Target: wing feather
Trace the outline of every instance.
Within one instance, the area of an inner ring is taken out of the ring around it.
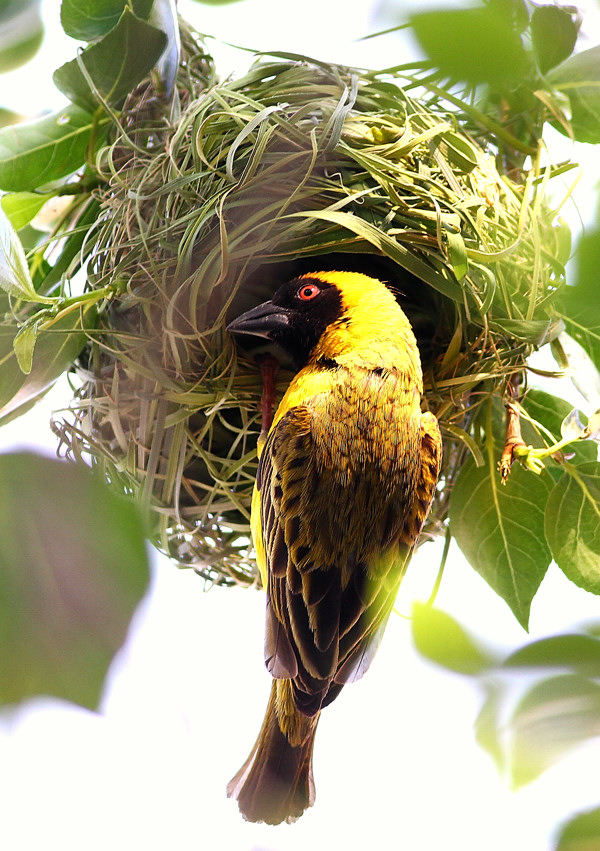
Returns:
[[[294,699],[299,710],[311,716],[335,697],[344,684],[361,678],[375,654],[397,594],[398,587],[434,495],[441,457],[441,441],[435,417],[426,413],[416,423],[416,440],[400,436],[397,443],[404,447],[395,490],[385,481],[388,492],[383,504],[372,498],[381,480],[370,480],[366,473],[356,478],[336,479],[317,447],[312,411],[302,405],[290,409],[272,428],[261,455],[257,484],[266,567],[267,613],[265,660],[272,675],[294,681]],[[400,415],[403,411],[391,411],[387,419]]]

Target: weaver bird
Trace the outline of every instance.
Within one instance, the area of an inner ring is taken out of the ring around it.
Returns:
[[[227,327],[232,334],[265,338],[284,350],[298,370],[276,412],[260,457],[252,503],[251,526],[258,565],[266,595],[265,663],[274,680],[262,729],[246,762],[228,785],[228,796],[236,798],[246,820],[272,824],[295,821],[314,801],[312,751],[320,711],[337,697],[344,685],[360,678],[368,668],[379,643],[411,553],[429,510],[439,473],[442,441],[435,415],[421,412],[422,374],[417,344],[411,327],[392,292],[381,282],[355,272],[321,272],[300,276],[278,289],[272,299],[243,314]]]

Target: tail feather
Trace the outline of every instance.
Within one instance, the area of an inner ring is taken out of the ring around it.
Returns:
[[[227,786],[227,796],[237,799],[240,811],[245,819],[252,822],[263,822],[274,825],[283,822],[293,822],[302,815],[304,811],[314,803],[315,795],[312,767],[312,755],[318,716],[311,718],[302,717],[301,721],[306,730],[306,734],[301,742],[294,747],[280,728],[276,709],[278,681],[274,680],[266,713],[258,738],[247,760]]]

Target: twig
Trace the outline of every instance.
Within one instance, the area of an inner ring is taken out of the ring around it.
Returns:
[[[506,436],[503,451],[498,466],[501,478],[502,484],[506,484],[514,459],[514,452],[516,447],[525,447],[526,445],[522,437],[520,421],[520,413],[518,408],[513,401],[518,395],[518,374],[514,373],[509,379],[507,387],[507,391],[510,397],[506,403]]]

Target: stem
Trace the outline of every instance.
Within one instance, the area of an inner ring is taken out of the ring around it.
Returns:
[[[518,374],[514,373],[510,378],[508,382],[507,388],[510,398],[506,404],[506,434],[504,446],[500,461],[498,466],[501,478],[502,484],[506,484],[510,471],[512,465],[515,459],[515,450],[526,445],[522,437],[520,421],[520,413],[518,408],[514,404],[512,400],[518,396],[517,383]]]
[[[426,605],[431,606],[433,605],[437,596],[441,583],[447,559],[452,538],[449,526],[446,527],[444,546],[440,563],[434,584],[430,595]]]

